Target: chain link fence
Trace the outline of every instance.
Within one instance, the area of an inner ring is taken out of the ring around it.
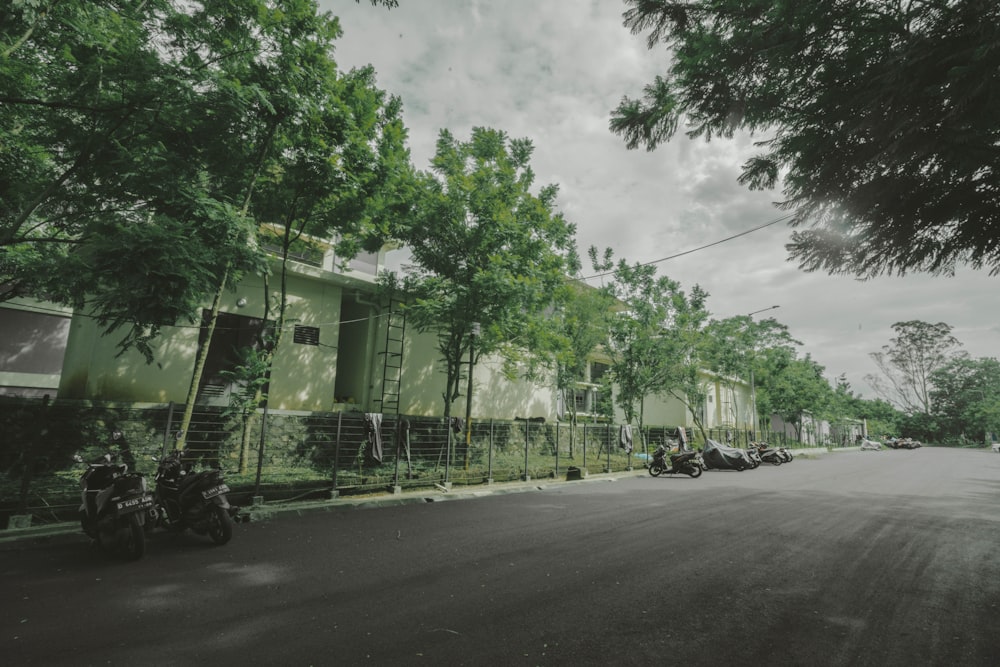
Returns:
[[[642,468],[647,456],[660,444],[676,444],[680,432],[673,426],[651,426],[629,436],[620,425],[551,423],[534,420],[474,420],[468,430],[460,421],[441,418],[366,415],[360,412],[310,413],[269,410],[243,414],[198,405],[185,436],[185,450],[196,466],[221,468],[232,491],[231,500],[238,505],[249,505],[254,495],[272,501],[390,492],[421,488],[562,477],[573,467],[582,475]],[[78,502],[78,479],[83,467],[73,462],[76,455],[89,462],[108,452],[131,454],[137,469],[152,478],[159,458],[176,447],[183,405],[103,405],[87,402],[0,398],[0,527],[11,514],[32,514],[37,523],[74,519]],[[710,433],[708,437],[739,446],[750,438],[747,433],[731,430]]]

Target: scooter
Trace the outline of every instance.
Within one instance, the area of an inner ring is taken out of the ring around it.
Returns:
[[[233,518],[238,514],[239,508],[230,504],[226,495],[231,491],[223,479],[221,470],[213,469],[191,472],[191,462],[184,460],[183,451],[174,451],[159,460],[155,480],[155,521],[170,531],[180,532],[190,527],[196,534],[209,536],[215,544],[222,545],[230,541],[233,531]]]
[[[751,443],[748,449],[755,451],[760,458],[761,461],[777,466],[781,465],[786,460],[776,448],[770,448],[764,443]]]
[[[129,472],[127,464],[118,464],[112,454],[106,454],[95,462],[88,465],[80,480],[82,502],[79,511],[82,530],[90,537],[107,553],[120,551],[129,559],[136,560],[144,556],[146,545],[145,526],[147,519],[147,511],[154,506],[154,498],[149,492],[145,477],[141,473]],[[84,460],[77,455],[74,459],[80,464]]]
[[[700,454],[695,451],[683,451],[669,455],[669,464],[667,460],[668,449],[662,444],[655,450],[648,469],[650,474],[655,477],[663,473],[673,474],[680,473],[686,474],[693,478],[699,477],[703,471],[700,461]]]

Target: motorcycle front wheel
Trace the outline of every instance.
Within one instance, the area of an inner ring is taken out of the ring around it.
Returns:
[[[651,476],[657,477],[663,472],[663,468],[658,463],[654,463],[649,466],[649,472]]]
[[[690,465],[685,472],[692,478],[697,478],[702,474],[702,470],[699,466],[695,465]]]
[[[219,505],[213,505],[208,520],[208,533],[213,542],[218,545],[224,545],[232,538],[233,526],[232,520],[227,509]]]

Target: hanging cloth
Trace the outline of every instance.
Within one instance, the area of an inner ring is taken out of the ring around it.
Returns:
[[[620,426],[619,443],[619,447],[629,453],[633,450],[633,440],[631,426],[628,424],[624,424]]]
[[[381,435],[380,431],[382,419],[382,413],[365,413],[364,417],[365,421],[365,426],[367,446],[367,454],[370,460],[381,463],[383,459],[383,451]]]

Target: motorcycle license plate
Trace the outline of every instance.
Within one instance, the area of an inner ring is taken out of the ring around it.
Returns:
[[[204,499],[209,499],[217,496],[223,494],[230,492],[229,487],[225,484],[221,484],[216,486],[209,489],[203,490],[201,493]]]
[[[116,509],[119,514],[125,514],[145,510],[153,506],[154,503],[152,495],[144,495],[144,496],[125,499],[116,503]]]

